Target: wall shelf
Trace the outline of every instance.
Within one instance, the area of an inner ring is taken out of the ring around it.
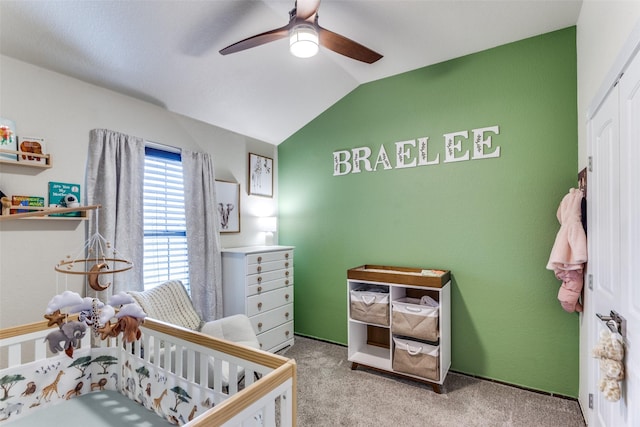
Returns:
[[[40,163],[30,162],[26,160],[22,161],[16,160],[11,160],[0,158],[0,164],[3,164],[28,167],[34,168],[47,169],[52,168],[52,159],[50,154],[39,154],[35,153],[12,150],[0,149],[0,153],[11,154],[41,158],[45,159],[45,163]]]
[[[9,198],[2,198],[2,216],[0,216],[0,221],[4,221],[20,219],[38,219],[61,220],[88,220],[87,211],[94,210],[100,208],[100,205],[95,205],[83,206],[75,208],[54,208],[22,206],[11,206]],[[82,216],[72,217],[54,217],[48,216],[52,214],[70,213],[72,212],[80,212]],[[9,214],[10,209],[32,210],[32,212]]]

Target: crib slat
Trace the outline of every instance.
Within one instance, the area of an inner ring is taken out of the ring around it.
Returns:
[[[223,392],[222,387],[222,361],[220,358],[216,357],[214,360],[214,390],[219,392]]]
[[[229,395],[233,395],[237,393],[238,391],[238,368],[237,364],[229,362],[229,382],[228,387],[229,391]]]
[[[245,384],[245,388],[254,383],[255,379],[255,371],[251,370],[253,369],[245,368],[245,380],[244,378]]]
[[[186,356],[187,356],[185,361],[187,370],[186,371],[186,378],[187,378],[189,382],[193,382],[195,378],[195,370],[196,360],[195,353],[192,349],[188,349],[187,352]]]
[[[292,388],[289,388],[284,391],[280,397],[280,427],[292,427],[293,414],[292,397],[291,392]]]
[[[17,366],[21,364],[21,344],[15,344],[8,347],[8,366],[11,367]]]
[[[135,341],[133,344],[133,348],[134,354],[138,355],[138,357],[141,353],[141,345],[140,341]]]
[[[155,366],[160,367],[161,363],[160,352],[162,345],[162,340],[156,337],[153,338],[153,339],[154,363]]]
[[[184,346],[177,344],[175,346],[175,350],[171,351],[171,356],[173,356],[173,360],[172,364],[168,365],[174,367],[175,369],[173,372],[182,377],[185,372],[183,368],[183,359],[186,350]]]
[[[263,413],[264,421],[263,425],[268,426],[275,426],[276,424],[275,398],[271,400],[266,403]]]
[[[199,376],[199,383],[207,388],[211,387],[214,385],[209,383],[209,379],[208,370],[209,372],[208,362],[211,358],[208,356],[200,353],[199,363],[200,361]]]
[[[43,359],[47,357],[47,346],[45,342],[44,341],[40,342],[35,340],[34,345],[34,360],[39,360]]]
[[[151,353],[150,336],[149,334],[143,334],[142,338],[141,351],[141,355],[144,361],[149,362],[151,357]]]

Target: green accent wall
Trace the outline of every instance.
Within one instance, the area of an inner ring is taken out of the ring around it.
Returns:
[[[452,273],[452,369],[521,386],[576,397],[578,393],[579,315],[563,312],[556,298],[560,283],[545,266],[559,226],[555,214],[562,197],[577,183],[577,114],[575,26],[361,85],[280,145],[278,149],[279,198],[279,244],[295,245],[295,333],[339,343],[347,344],[347,309],[346,270],[364,264],[449,269]],[[429,137],[429,161],[440,155],[437,165],[356,173],[333,176],[333,152],[366,146],[372,148],[372,165],[382,144],[395,166],[395,142]],[[461,150],[473,152],[472,129],[498,125],[501,133],[492,135],[491,152],[499,145],[501,157],[444,163],[444,133],[469,130],[469,140],[462,140]]]

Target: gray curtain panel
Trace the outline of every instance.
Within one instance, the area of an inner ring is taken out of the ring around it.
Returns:
[[[222,297],[221,260],[219,236],[219,222],[216,207],[215,180],[215,174],[213,160],[209,154],[182,150],[182,159],[185,191],[186,207],[187,244],[189,256],[189,281],[193,303],[198,313],[204,321],[209,321],[223,316]]]
[[[143,255],[144,251],[143,238],[143,183],[145,148],[143,139],[104,129],[93,129],[90,134],[85,186],[88,205],[99,204],[103,206],[92,216],[88,226],[89,237],[97,231],[120,253],[133,263],[133,268],[125,272],[114,274],[111,286],[105,291],[109,296],[122,291],[143,291]]]

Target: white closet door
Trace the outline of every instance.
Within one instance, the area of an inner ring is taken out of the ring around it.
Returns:
[[[621,298],[620,279],[620,239],[619,216],[620,209],[619,172],[619,161],[620,157],[618,88],[616,86],[602,104],[590,123],[591,133],[592,172],[587,186],[589,214],[588,212],[589,273],[592,278],[591,309],[587,314],[587,321],[593,325],[590,329],[592,343],[597,343],[600,332],[606,326],[595,317],[596,312],[607,316],[613,310],[620,312],[619,302]],[[625,427],[619,422],[617,414],[621,412],[621,404],[608,402],[597,389],[597,382],[600,376],[598,361],[591,359],[591,391],[594,395],[594,407],[597,426],[608,427]]]
[[[620,164],[621,188],[620,220],[621,234],[621,315],[626,318],[626,354],[625,361],[627,376],[623,390],[626,406],[621,415],[626,416],[626,426],[640,426],[640,54],[636,54],[635,58],[625,72],[619,83],[620,111],[620,138],[621,160]]]
[[[593,168],[588,184],[589,228],[588,232],[589,256],[588,272],[591,276],[593,291],[586,297],[591,299],[586,313],[591,344],[597,343],[600,331],[607,326],[596,318],[595,314],[609,315],[612,309],[626,319],[626,333],[624,339],[626,350],[625,363],[626,377],[622,384],[622,398],[616,402],[607,401],[597,387],[597,382],[601,375],[596,359],[591,359],[589,387],[594,396],[594,410],[593,425],[607,427],[640,427],[640,165],[640,55],[636,55],[617,84],[603,102],[589,124],[591,152],[593,160]]]

